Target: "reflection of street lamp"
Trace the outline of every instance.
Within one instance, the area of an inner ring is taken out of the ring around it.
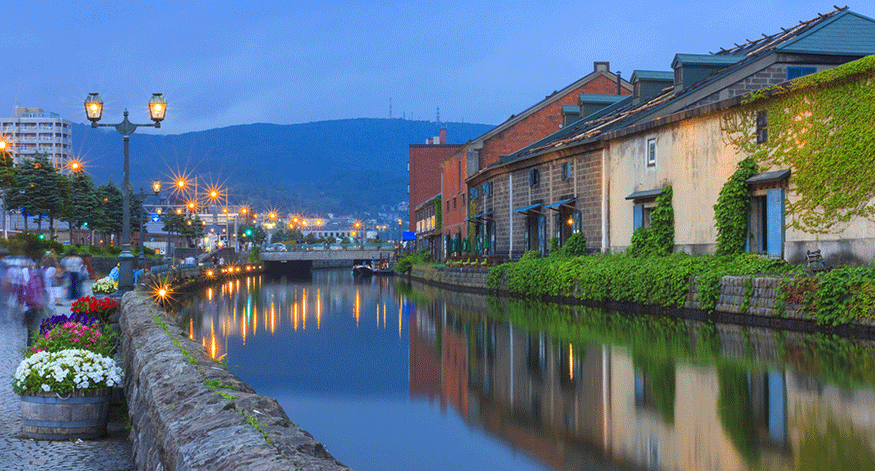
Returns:
[[[102,116],[103,102],[98,93],[90,93],[84,103],[87,118],[91,121],[91,125],[94,129],[100,126],[113,127],[123,136],[124,147],[123,176],[122,192],[123,196],[122,220],[122,252],[119,256],[119,275],[118,292],[120,296],[133,288],[133,257],[130,252],[130,195],[129,172],[129,137],[140,126],[160,128],[160,123],[164,119],[166,110],[166,102],[161,93],[155,93],[149,101],[148,108],[153,123],[147,124],[133,124],[128,119],[128,110],[123,111],[124,118],[122,122],[117,124],[98,124]]]

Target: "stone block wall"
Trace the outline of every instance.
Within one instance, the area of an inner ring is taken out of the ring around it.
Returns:
[[[411,272],[411,277],[434,284],[472,292],[486,292],[486,286],[489,270],[488,268],[468,268],[446,267],[422,266],[413,266]]]
[[[336,471],[349,469],[329,454],[321,443],[293,423],[274,399],[259,395],[220,364],[213,360],[159,309],[137,293],[129,292],[122,299],[120,321],[125,374],[125,390],[131,421],[130,437],[136,469],[159,470],[261,470],[298,469]],[[155,319],[156,313],[163,323],[165,328]],[[257,428],[251,424],[257,420]]]

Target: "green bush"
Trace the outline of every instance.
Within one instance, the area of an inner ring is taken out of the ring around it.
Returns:
[[[429,263],[430,261],[430,254],[428,250],[422,249],[417,252],[409,254],[399,259],[395,267],[395,271],[398,273],[406,273],[413,265]]]
[[[104,249],[107,254],[114,255],[118,255],[122,252],[122,248],[117,246],[108,246],[104,248]]]
[[[554,254],[559,252],[559,240],[557,236],[553,236],[549,241],[549,254]]]
[[[88,246],[87,247],[87,252],[93,255],[99,255],[103,253],[103,249],[99,246],[94,245],[90,245]]]
[[[259,261],[260,248],[258,246],[254,246],[250,251],[248,257],[249,264],[250,263],[258,263]]]
[[[19,233],[12,236],[7,239],[3,240],[2,245],[13,255],[23,255],[36,261],[43,256],[48,249],[47,241],[39,239],[38,235],[31,233]]]
[[[682,253],[665,256],[636,257],[625,254],[613,255],[600,254],[586,257],[566,258],[549,257],[541,259],[537,251],[526,252],[519,262],[505,264],[491,269],[487,284],[488,288],[495,289],[499,287],[502,277],[506,277],[508,291],[530,297],[555,296],[567,296],[599,301],[614,300],[675,307],[683,305],[690,287],[690,279],[695,276],[699,277],[699,293],[704,309],[713,309],[719,294],[719,281],[722,276],[783,272],[798,270],[796,266],[751,254],[718,257],[712,256],[692,256]]]
[[[565,256],[574,257],[586,255],[586,237],[581,231],[572,235],[566,242],[560,252]]]

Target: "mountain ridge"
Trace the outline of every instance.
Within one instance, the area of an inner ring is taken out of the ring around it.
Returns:
[[[133,134],[130,139],[130,180],[134,193],[143,188],[147,192],[156,177],[167,185],[177,175],[198,175],[203,182],[229,187],[231,202],[298,211],[350,213],[375,210],[407,201],[407,165],[409,144],[425,144],[427,139],[437,136],[441,127],[447,127],[449,144],[462,144],[492,129],[492,125],[468,123],[441,123],[383,118],[350,118],[295,124],[252,123],[178,134]],[[123,143],[116,131],[103,128],[94,129],[87,124],[73,123],[73,153],[82,158],[97,185],[110,180],[121,184]]]

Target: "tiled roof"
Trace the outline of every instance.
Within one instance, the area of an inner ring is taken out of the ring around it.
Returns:
[[[501,156],[501,163],[505,164],[569,145],[581,144],[593,141],[606,132],[620,129],[636,123],[645,121],[666,106],[710,86],[729,74],[777,50],[788,52],[817,53],[822,51],[817,47],[825,47],[825,54],[839,54],[831,51],[845,51],[843,55],[860,56],[874,53],[869,51],[870,44],[875,50],[875,20],[848,11],[846,6],[817,17],[771,36],[766,36],[713,54],[714,62],[724,61],[728,63],[726,67],[699,82],[675,91],[673,86],[666,87],[659,95],[635,105],[630,97],[589,116],[585,117],[555,133],[507,156]],[[634,77],[657,78],[667,80],[673,77],[673,72],[647,71],[635,71]],[[704,56],[688,54],[677,54],[676,59],[689,60],[704,64]],[[846,42],[852,43],[863,49],[843,48]]]
[[[695,54],[680,54],[676,54],[671,66],[674,69],[678,64],[682,65],[687,64],[717,66],[726,66],[731,65],[744,59],[744,56],[734,55]]]
[[[635,79],[656,80],[661,80],[674,81],[674,75],[673,71],[664,71],[642,70],[635,70],[633,74],[631,79],[634,84]]]

